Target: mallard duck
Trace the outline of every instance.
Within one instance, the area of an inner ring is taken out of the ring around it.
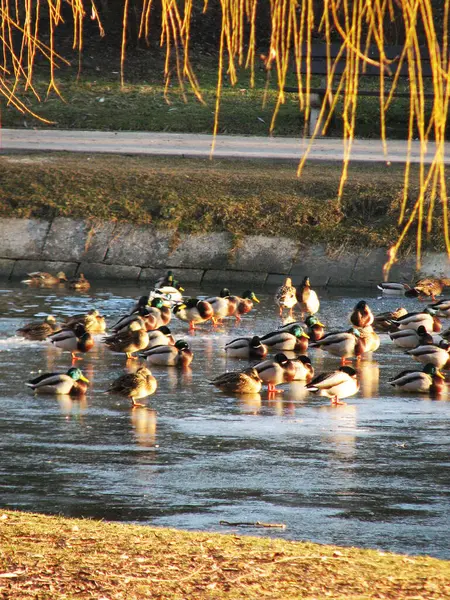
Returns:
[[[55,346],[65,351],[71,352],[72,360],[79,360],[82,358],[76,355],[77,352],[88,353],[94,346],[94,340],[91,334],[87,332],[84,326],[79,324],[74,327],[74,330],[61,330],[54,333],[48,337],[49,341]]]
[[[147,308],[147,316],[154,316],[156,319],[156,328],[164,325],[168,325],[171,320],[172,316],[172,312],[170,307],[165,305],[163,300],[160,298],[153,298],[150,302]]]
[[[377,333],[373,329],[371,325],[365,327],[359,328],[360,336],[360,346],[361,354],[370,353],[377,351],[380,345],[380,338]]]
[[[147,332],[140,322],[135,321],[129,324],[129,330],[122,330],[114,335],[108,336],[103,339],[104,342],[112,351],[125,353],[128,359],[137,359],[132,353],[138,352],[148,347],[149,337]]]
[[[149,300],[152,300],[154,298],[160,298],[164,301],[170,304],[177,302],[181,302],[183,298],[182,293],[184,289],[179,283],[175,282],[175,285],[168,285],[156,288],[149,293]]]
[[[406,352],[409,355],[415,360],[424,364],[432,364],[438,369],[442,369],[446,366],[450,359],[449,349],[450,347],[450,343],[443,341],[441,341],[439,345],[430,344],[419,346]]]
[[[55,332],[61,329],[57,323],[55,317],[49,314],[44,321],[36,322],[31,322],[16,330],[17,334],[26,339],[34,341],[42,341]]]
[[[427,277],[420,280],[416,282],[414,287],[425,297],[430,297],[434,301],[436,296],[441,295],[443,290],[445,286],[450,286],[450,278],[439,278]]]
[[[441,337],[446,340],[449,341],[450,341],[450,328],[447,329],[441,333]]]
[[[172,346],[164,345],[156,346],[146,350],[139,355],[145,357],[148,363],[153,365],[185,367],[189,366],[193,359],[193,354],[187,342],[183,340],[179,340]]]
[[[276,385],[286,382],[293,381],[296,373],[296,368],[293,362],[282,353],[277,353],[273,360],[267,360],[257,363],[254,367],[258,373],[263,382],[267,384],[269,392],[281,392],[284,390],[277,390]]]
[[[411,349],[421,345],[430,344],[434,343],[432,335],[427,332],[426,328],[421,324],[417,329],[405,329],[390,333],[389,336],[395,345],[401,348]]]
[[[398,326],[399,330],[410,329],[418,330],[418,327],[423,326],[429,333],[441,331],[442,325],[440,321],[435,315],[435,312],[432,308],[427,308],[422,312],[415,312],[409,313],[392,321],[393,324]]]
[[[441,392],[445,385],[445,377],[433,364],[427,364],[422,371],[404,370],[388,382],[395,388],[408,392],[428,393],[429,392]]]
[[[106,332],[106,322],[105,317],[100,314],[98,310],[94,309],[85,314],[78,314],[68,318],[64,322],[63,327],[68,329],[72,329],[78,324],[82,324],[85,328],[87,332],[93,334],[98,334]]]
[[[313,378],[314,374],[314,369],[312,365],[309,357],[304,355],[298,355],[295,359],[291,359],[295,367],[295,372],[294,381],[309,381]]]
[[[228,288],[223,288],[220,292],[219,296],[215,296],[206,298],[206,302],[207,302],[212,306],[214,313],[212,320],[213,324],[215,325],[220,323],[223,318],[233,316],[236,312],[238,303],[231,299],[232,298],[230,292]]]
[[[359,328],[361,327],[363,328],[371,325],[374,320],[374,316],[371,310],[366,301],[362,300],[357,303],[349,317],[350,323],[354,326]]]
[[[260,302],[253,291],[249,290],[245,290],[241,297],[232,295],[228,299],[230,304],[235,305],[236,309],[234,314],[238,323],[241,319],[241,315],[249,313],[254,307],[254,302],[258,303]]]
[[[333,355],[341,358],[341,364],[344,365],[347,358],[357,357],[364,353],[360,343],[360,338],[361,334],[359,330],[355,328],[348,329],[350,330],[339,332],[331,332],[318,341],[310,344],[310,348],[321,348]]]
[[[281,318],[283,311],[284,307],[285,308],[289,309],[289,314],[292,318],[292,311],[293,307],[297,304],[297,299],[296,290],[292,283],[291,277],[287,277],[285,281],[285,282],[277,291],[275,295],[275,301],[279,308],[279,313]]]
[[[85,377],[79,368],[71,368],[65,373],[45,373],[25,383],[25,385],[34,390],[35,392],[60,395],[70,394],[74,388],[76,383],[81,381],[86,384],[89,384],[89,380]],[[76,388],[76,393],[79,393],[80,389],[85,389],[80,386]]]
[[[226,344],[225,349],[227,356],[235,358],[260,359],[264,358],[268,354],[268,349],[266,345],[262,343],[259,336],[250,337],[243,337],[237,338]]]
[[[85,277],[83,273],[80,273],[78,276],[70,280],[69,279],[68,287],[75,290],[80,291],[85,291],[89,290],[91,286],[89,282]]]
[[[407,314],[408,311],[404,307],[399,307],[392,311],[388,311],[378,314],[374,316],[373,327],[376,331],[381,332],[390,332],[398,330],[398,326],[394,325],[392,321],[397,319]]]
[[[189,329],[194,330],[196,324],[205,322],[212,318],[214,314],[214,311],[211,305],[207,302],[203,300],[199,300],[198,298],[190,298],[181,304],[177,305],[172,309],[175,316],[184,321],[189,322]]]
[[[341,366],[338,370],[322,373],[313,379],[310,383],[305,386],[308,391],[315,393],[319,393],[319,395],[329,397],[333,405],[341,404],[340,400],[353,395],[357,393],[359,389],[359,385],[356,372],[352,367],[346,366]]]
[[[169,345],[173,346],[175,343],[173,336],[170,329],[166,326],[162,326],[157,329],[148,332],[149,339],[149,343],[146,350],[152,348],[156,346]]]
[[[407,284],[392,282],[385,282],[377,285],[377,288],[382,291],[384,296],[399,296],[414,297],[418,297],[420,294],[419,290],[413,288]]]
[[[290,350],[304,353],[307,350],[309,337],[305,332],[301,326],[293,325],[288,331],[282,331],[278,330],[267,334],[261,337],[262,343],[272,350]]]
[[[133,406],[143,406],[135,401],[150,395],[154,394],[157,388],[157,382],[155,378],[147,367],[139,367],[135,373],[128,373],[117,378],[109,387],[108,392],[117,393],[131,400]]]
[[[310,315],[305,320],[305,324],[307,328],[307,333],[312,341],[317,341],[323,338],[325,334],[324,326],[316,316]]]
[[[157,329],[158,317],[154,314],[149,312],[148,307],[140,306],[137,312],[134,312],[130,315],[126,315],[122,317],[113,325],[111,329],[115,332],[119,332],[123,330],[127,330],[132,322],[138,322],[148,331],[152,331]]]
[[[154,287],[157,288],[161,288],[166,286],[175,287],[178,283],[176,279],[174,277],[173,273],[170,269],[164,276],[157,280]]]
[[[302,282],[302,283],[296,290],[297,299],[302,311],[302,319],[305,312],[311,315],[315,314],[319,311],[320,305],[319,299],[317,293],[313,290],[311,288],[309,277],[305,277]]]
[[[448,318],[450,318],[450,299],[446,298],[448,299],[443,299],[435,303],[430,305],[430,308],[435,311],[437,311],[437,315],[441,317]]]
[[[56,276],[46,272],[38,272],[27,273],[28,279],[20,281],[30,286],[43,287],[50,287],[59,285],[64,284],[68,281],[66,276],[64,272],[58,272]]]
[[[236,394],[254,394],[260,392],[262,385],[262,380],[255,368],[249,368],[239,372],[238,371],[223,373],[210,382],[212,384],[226,392]]]

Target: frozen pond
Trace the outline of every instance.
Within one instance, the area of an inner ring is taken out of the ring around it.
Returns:
[[[0,395],[1,505],[6,508],[182,528],[265,535],[365,547],[450,558],[448,529],[450,504],[449,451],[450,399],[447,391],[438,401],[425,395],[401,394],[388,385],[387,380],[401,370],[417,366],[383,335],[379,351],[360,365],[361,391],[343,406],[332,407],[326,398],[305,395],[302,382],[284,385],[285,393],[269,397],[265,387],[260,395],[237,398],[216,390],[207,380],[226,370],[245,366],[245,361],[225,359],[224,343],[240,335],[265,334],[281,324],[271,290],[256,290],[261,302],[236,328],[234,321],[215,331],[208,324],[194,334],[187,334],[187,325],[174,319],[170,325],[177,338],[186,338],[196,355],[189,371],[158,367],[151,368],[159,384],[155,394],[144,401],[148,408],[131,409],[128,402],[104,392],[112,380],[124,372],[125,358],[99,344],[78,363],[93,384],[84,400],[33,395],[23,384],[40,371],[67,371],[71,357],[45,342],[27,342],[15,336],[15,330],[36,315],[64,316],[97,308],[113,323],[147,289],[136,285],[96,284],[87,294],[45,289],[28,289],[20,283],[0,282]],[[375,313],[401,306],[412,309],[419,305],[414,299],[377,299],[377,291],[318,290],[322,301],[320,316],[328,327],[348,328],[348,314],[359,299],[366,299]],[[220,521],[285,523],[286,529],[239,529],[219,525]],[[311,349],[309,355],[317,372],[338,366],[340,360]],[[186,285],[189,294],[217,294],[221,287],[199,290]]]

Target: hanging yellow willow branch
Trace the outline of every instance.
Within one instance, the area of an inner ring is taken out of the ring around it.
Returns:
[[[408,140],[403,197],[399,217],[400,235],[389,251],[385,271],[387,276],[410,229],[417,224],[417,263],[420,267],[424,231],[430,233],[437,198],[441,205],[443,230],[447,251],[450,257],[449,211],[444,168],[444,147],[450,92],[450,68],[448,34],[450,0],[321,0],[213,0],[221,12],[217,86],[213,133],[215,137],[219,129],[220,102],[224,77],[233,85],[237,83],[238,67],[243,66],[251,71],[250,80],[253,87],[257,46],[257,21],[260,11],[269,5],[271,26],[269,48],[264,61],[268,73],[274,72],[278,91],[270,131],[274,129],[278,112],[285,99],[285,84],[289,73],[296,74],[299,108],[308,123],[310,113],[310,91],[313,87],[313,40],[319,34],[326,49],[326,100],[321,107],[316,125],[298,169],[300,175],[317,135],[326,132],[337,107],[341,107],[344,155],[342,175],[338,193],[341,198],[347,177],[357,117],[360,79],[369,67],[379,70],[380,135],[386,155],[386,115],[394,100],[402,68],[408,72],[409,112]],[[20,111],[29,111],[19,95],[21,85],[39,97],[33,86],[33,68],[38,56],[45,59],[49,66],[48,92],[59,93],[54,71],[64,59],[57,54],[55,30],[68,15],[72,16],[73,46],[80,54],[83,43],[83,23],[87,17],[97,22],[100,35],[104,35],[100,6],[107,4],[107,0],[25,0],[0,0],[0,41],[2,52],[0,59],[0,95]],[[209,10],[207,0],[122,0],[121,83],[125,81],[127,33],[131,10],[139,23],[139,37],[149,43],[150,23],[156,5],[161,16],[159,26],[152,21],[152,27],[160,31],[160,44],[165,50],[164,80],[166,101],[174,72],[183,98],[187,101],[186,90],[188,85],[199,101],[203,102],[201,90],[190,61],[191,25],[195,9]],[[418,137],[420,147],[419,192],[417,198],[410,199],[410,162],[413,135]],[[397,57],[387,59],[386,29],[394,21],[402,26],[404,41]],[[427,105],[425,99],[426,88],[422,70],[422,48],[419,41],[423,36],[430,59],[433,100]],[[426,150],[432,142],[435,154],[430,165],[425,164]],[[369,54],[371,45],[377,49],[378,59]],[[331,43],[339,45],[339,52],[330,53]]]

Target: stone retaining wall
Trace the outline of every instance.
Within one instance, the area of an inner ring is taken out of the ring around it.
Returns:
[[[257,235],[236,240],[233,235],[226,233],[214,233],[191,235],[159,230],[151,226],[143,227],[120,223],[72,219],[59,217],[50,221],[31,219],[0,219],[0,278],[23,278],[28,272],[40,270],[55,272],[62,270],[70,277],[81,272],[89,279],[114,279],[153,282],[166,269],[170,268],[180,280],[189,283],[244,283],[251,286],[277,285],[289,274],[297,283],[308,274],[316,286],[372,286],[382,280],[382,268],[386,258],[386,249],[376,249],[364,251],[329,250],[323,245],[306,246],[292,239]],[[446,255],[441,253],[429,253],[423,258],[422,274],[450,276],[450,263]],[[419,275],[415,268],[415,257],[398,261],[391,271],[391,281],[412,281]]]

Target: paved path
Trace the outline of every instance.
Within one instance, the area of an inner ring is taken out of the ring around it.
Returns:
[[[148,132],[114,132],[18,129],[0,129],[0,153],[5,153],[11,150],[34,151],[58,151],[161,155],[209,157],[211,149],[212,136],[203,134],[152,133]],[[214,157],[293,159],[299,160],[304,154],[308,141],[294,138],[243,136],[217,136]],[[352,153],[352,160],[376,162],[404,162],[407,155],[407,144],[403,141],[393,140],[388,143],[388,156],[384,157],[381,142],[377,140],[355,140]],[[343,160],[343,144],[341,139],[320,138],[314,142],[309,158],[313,160]],[[420,144],[413,141],[411,157],[413,162],[420,162]],[[431,162],[435,150],[434,144],[430,143],[425,158],[425,162]],[[445,163],[450,165],[450,144],[446,144]]]

